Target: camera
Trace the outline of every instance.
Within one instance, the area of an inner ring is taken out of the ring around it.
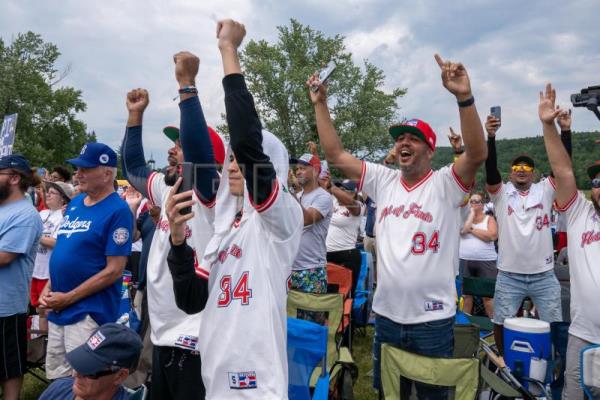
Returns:
[[[600,112],[598,109],[600,102],[600,85],[583,88],[580,93],[571,95],[571,101],[574,107],[585,107],[593,112],[600,120]]]

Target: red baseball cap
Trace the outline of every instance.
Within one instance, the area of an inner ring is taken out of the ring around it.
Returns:
[[[395,141],[401,134],[408,133],[415,135],[425,142],[432,151],[435,151],[436,141],[436,134],[432,129],[429,124],[419,119],[411,119],[400,124],[394,125],[389,128],[389,132]]]
[[[297,160],[299,164],[300,163],[306,165],[311,166],[316,170],[317,174],[319,174],[321,170],[321,163],[319,157],[309,153],[305,153]]]
[[[221,138],[215,130],[209,126],[208,129],[210,139],[212,144],[214,156],[216,163],[220,164],[224,164],[225,154],[225,147],[223,142]],[[170,139],[174,142],[179,139],[179,128],[171,126],[168,126],[163,129],[163,133]]]

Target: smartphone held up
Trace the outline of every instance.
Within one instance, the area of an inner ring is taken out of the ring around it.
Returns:
[[[501,107],[499,106],[492,106],[490,110],[490,114],[499,121],[498,127],[499,126],[501,125]]]
[[[181,164],[180,175],[182,177],[182,181],[176,193],[181,193],[186,192],[192,190],[195,179],[195,167],[193,163],[189,162],[184,162]],[[191,213],[191,207],[186,207],[180,210],[180,215],[185,215]],[[180,201],[181,202],[188,201],[192,198],[186,198]]]
[[[335,69],[336,65],[334,61],[330,61],[325,68],[321,69],[319,73],[319,80],[323,85],[327,81]],[[310,88],[311,91],[316,93],[318,90],[318,86],[314,85]]]

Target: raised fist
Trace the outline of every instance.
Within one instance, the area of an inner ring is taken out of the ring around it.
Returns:
[[[127,95],[126,102],[127,108],[130,113],[143,113],[148,105],[149,103],[149,96],[147,90],[139,88],[130,91]]]
[[[562,131],[567,131],[571,129],[571,125],[572,119],[571,114],[572,110],[568,108],[568,112],[567,110],[565,110],[558,115],[557,120],[558,124],[560,127]],[[561,108],[557,104],[557,109]]]
[[[242,24],[231,19],[225,19],[227,20],[222,20],[217,23],[216,35],[218,39],[218,46],[220,50],[227,49],[233,49],[237,50],[244,38],[246,34],[245,26]]]
[[[462,148],[462,137],[454,131],[452,127],[449,127],[450,131],[450,133],[448,136],[449,141],[451,146],[452,147],[454,152],[459,152]]]
[[[434,55],[436,61],[440,67],[443,86],[449,91],[456,96],[459,101],[466,100],[472,96],[471,92],[470,81],[466,70],[462,63],[456,63],[449,61],[445,61],[437,54]]]
[[[174,55],[173,58],[175,65],[175,75],[176,79],[181,86],[195,86],[195,78],[198,72],[200,63],[200,59],[193,54],[187,51],[183,51]]]
[[[501,124],[500,120],[495,117],[492,115],[488,115],[486,120],[485,127],[488,137],[495,137],[495,135]]]
[[[542,123],[547,124],[552,124],[558,115],[564,111],[559,108],[555,106],[556,95],[556,91],[551,87],[553,86],[549,83],[545,87],[545,92],[539,92],[539,102],[538,111],[539,117]]]

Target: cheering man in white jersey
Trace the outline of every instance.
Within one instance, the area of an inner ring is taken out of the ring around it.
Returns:
[[[224,147],[218,135],[210,133],[205,121],[195,85],[195,80],[199,67],[199,58],[188,52],[181,52],[174,56],[176,78],[179,84],[181,121],[179,136],[173,136],[165,132],[175,143],[168,153],[169,164],[164,173],[150,171],[145,161],[142,142],[142,118],[149,101],[148,92],[143,89],[131,90],[127,96],[127,106],[129,113],[127,128],[122,147],[123,157],[123,170],[130,183],[154,204],[163,208],[151,245],[147,267],[147,291],[153,352],[152,375],[152,399],[204,399],[204,387],[200,378],[201,359],[196,347],[198,343],[198,328],[201,318],[200,314],[188,315],[177,308],[173,293],[173,282],[166,261],[169,250],[169,226],[166,215],[166,199],[179,174],[180,164],[184,161],[202,164],[206,167],[197,169],[194,195],[200,200],[193,205],[194,217],[187,225],[186,235],[191,246],[200,257],[213,234],[214,203],[216,192],[213,180],[218,179],[215,164],[223,162]]]
[[[225,75],[223,81],[227,119],[231,140],[216,200],[214,234],[198,267],[194,269],[194,258],[191,248],[186,245],[183,224],[188,217],[182,217],[178,211],[194,202],[176,203],[189,195],[185,193],[173,195],[167,206],[171,229],[172,248],[168,260],[174,283],[175,296],[178,306],[187,312],[194,313],[202,310],[203,319],[200,325],[199,346],[202,358],[202,378],[206,385],[206,399],[244,399],[279,400],[288,398],[288,374],[286,336],[286,309],[287,287],[293,261],[298,250],[303,226],[303,216],[301,208],[285,186],[288,176],[288,154],[283,144],[272,134],[263,130],[240,67],[237,50],[245,35],[245,26],[231,20],[218,22],[217,34]]]
[[[562,144],[555,125],[555,118],[566,112],[555,107],[556,93],[550,84],[547,84],[545,93],[540,92],[539,116],[542,123],[546,149],[556,182],[556,201],[559,211],[565,215],[567,227],[569,262],[571,278],[571,323],[569,331],[563,399],[582,399],[584,395],[580,382],[580,367],[579,356],[581,348],[593,344],[600,345],[600,313],[597,309],[600,299],[600,216],[600,161],[589,167],[587,171],[591,181],[591,201],[587,200],[583,193],[578,193],[571,161],[567,152]],[[597,392],[593,398],[600,396]]]
[[[393,170],[383,166],[362,161],[345,151],[332,123],[327,105],[326,90],[315,74],[306,84],[320,88],[316,93],[309,91],[315,109],[318,134],[328,162],[339,169],[349,178],[359,181],[358,190],[368,194],[377,204],[376,226],[377,236],[378,284],[373,306],[376,316],[374,348],[374,387],[380,389],[380,356],[381,344],[386,342],[415,353],[438,357],[451,357],[453,352],[453,328],[456,304],[455,299],[454,266],[458,263],[459,223],[459,208],[473,183],[477,170],[487,156],[482,126],[475,106],[468,75],[462,64],[443,60],[436,55],[442,74],[443,85],[457,98],[465,151],[452,165],[436,171],[431,170],[431,159],[435,150],[436,136],[427,123],[416,119],[391,127],[389,132],[395,140],[396,158],[400,170]],[[446,399],[448,394],[448,389],[416,382],[419,398]],[[402,377],[401,398],[408,397],[413,383]]]
[[[535,305],[541,319],[549,322],[562,321],[560,286],[554,272],[553,245],[550,224],[552,204],[554,200],[555,190],[554,182],[552,176],[533,184],[535,161],[527,155],[520,155],[513,160],[511,167],[510,181],[503,185],[497,166],[495,142],[495,135],[500,122],[489,116],[485,127],[488,133],[488,157],[485,164],[486,176],[486,189],[490,194],[495,210],[498,227],[498,272],[495,289],[493,318],[495,339],[499,350],[503,354],[503,324],[505,319],[516,315],[524,298],[529,296]]]

